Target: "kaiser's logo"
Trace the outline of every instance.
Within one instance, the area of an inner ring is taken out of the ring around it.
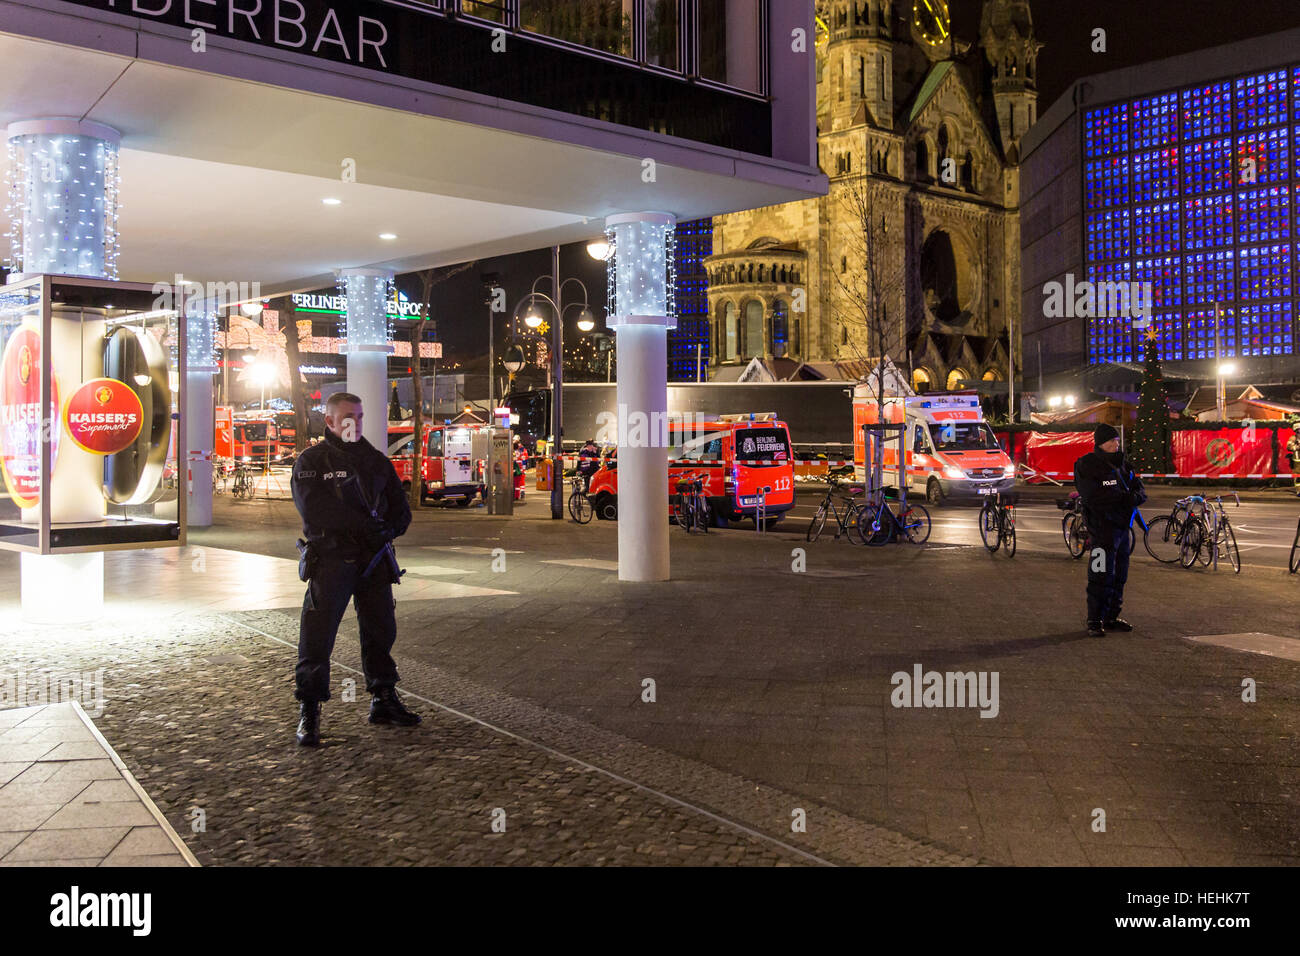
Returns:
[[[18,362],[18,377],[20,384],[25,385],[29,382],[32,370],[32,355],[30,347],[23,345],[20,350]]]
[[[40,455],[42,432],[41,395],[41,340],[39,331],[29,326],[18,326],[9,337],[0,356],[0,472],[3,476],[5,487],[16,504],[23,508],[35,507],[40,501]],[[48,417],[53,421],[58,405],[57,381],[50,381],[51,413]],[[58,453],[58,432],[50,428],[49,443],[52,464]]]
[[[63,420],[70,437],[82,450],[99,455],[113,455],[130,447],[140,435],[143,425],[143,410],[141,402],[135,391],[124,383],[114,379],[100,378],[83,383],[70,397],[64,409]]]

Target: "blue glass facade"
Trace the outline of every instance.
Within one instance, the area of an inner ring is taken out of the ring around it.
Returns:
[[[676,228],[676,282],[677,328],[668,333],[668,379],[679,381],[694,381],[697,376],[697,346],[701,347],[706,378],[710,354],[707,288],[707,276],[703,260],[712,254],[712,218],[680,223]]]
[[[1297,260],[1296,213],[1300,198],[1300,66],[1125,101],[1086,111],[1083,124],[1085,215],[1083,245],[1087,280],[1095,282],[1151,282],[1161,356],[1170,360],[1215,358],[1215,304],[1223,305],[1222,334],[1224,356],[1296,355],[1295,323],[1300,292],[1293,277]],[[1142,334],[1128,318],[1088,318],[1088,364],[1141,361]]]

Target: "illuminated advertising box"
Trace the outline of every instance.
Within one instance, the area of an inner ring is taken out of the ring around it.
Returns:
[[[178,472],[177,449],[184,446],[183,389],[184,324],[177,320],[182,303],[160,300],[152,286],[61,276],[32,276],[0,288],[0,548],[46,554],[182,545],[185,502],[184,475]]]

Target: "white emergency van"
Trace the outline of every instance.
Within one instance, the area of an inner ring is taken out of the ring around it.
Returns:
[[[984,420],[977,392],[957,392],[886,398],[885,424],[903,424],[906,478],[910,494],[923,493],[930,504],[939,506],[948,498],[974,500],[1014,488],[1016,466],[998,443],[990,426]],[[854,447],[855,473],[861,480],[865,475],[865,441],[862,425],[881,422],[877,400],[860,387],[854,396]],[[897,468],[893,443],[885,445],[885,465],[888,474]]]

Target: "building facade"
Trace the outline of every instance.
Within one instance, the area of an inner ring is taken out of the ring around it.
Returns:
[[[1189,383],[1213,380],[1221,359],[1232,359],[1238,381],[1262,384],[1300,382],[1296,324],[1300,309],[1300,288],[1294,279],[1300,193],[1300,29],[1082,79],[1051,107],[1025,143],[1022,307],[1028,373],[1036,372],[1040,352],[1045,377],[1082,367],[1096,391],[1133,391],[1141,373],[1146,319],[1114,293],[1121,289],[1148,306],[1166,376]],[[1055,303],[1049,291],[1074,288]]]
[[[953,37],[947,6],[883,0],[817,2],[819,28],[817,105],[819,161],[831,184],[828,196],[716,217],[713,254],[709,259],[710,363],[717,375],[757,358],[859,366],[882,351],[909,374],[918,390],[953,388],[966,381],[1005,381],[1019,310],[1019,143],[1037,117],[1036,73],[1038,52],[1028,0],[987,0],[977,42]],[[880,333],[868,327],[853,291],[870,257],[878,257]]]

